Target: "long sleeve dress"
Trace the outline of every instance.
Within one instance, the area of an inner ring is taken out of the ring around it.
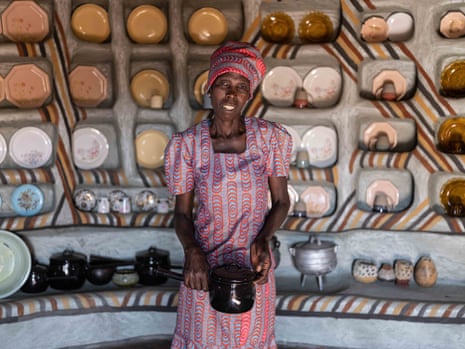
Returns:
[[[181,133],[173,135],[165,153],[165,170],[168,189],[172,194],[176,195],[195,190],[196,202],[196,211],[194,221],[195,237],[204,252],[211,267],[232,263],[250,267],[250,246],[262,227],[269,208],[269,194],[268,177],[273,176],[287,176],[292,148],[292,140],[290,136],[280,124],[248,116],[245,120],[246,138],[246,150],[242,153],[217,153],[213,150],[209,130],[209,120],[204,120]],[[276,347],[274,332],[275,310],[275,286],[274,273],[271,267],[268,283],[257,286],[255,303],[250,311],[239,314],[227,314],[215,311],[210,305],[208,292],[189,289],[182,284],[180,288],[176,327],[172,343],[172,349],[224,349],[228,348],[241,349],[272,349]]]

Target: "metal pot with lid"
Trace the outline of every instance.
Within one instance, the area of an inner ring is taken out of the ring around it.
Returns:
[[[320,291],[323,290],[323,276],[332,271],[336,267],[337,263],[336,249],[337,245],[333,242],[329,241],[320,240],[315,236],[310,236],[308,241],[296,243],[288,249],[292,257],[293,263],[297,270],[301,272],[301,285],[303,286],[306,275],[312,275],[317,277],[318,287]]]
[[[146,285],[159,285],[166,282],[168,278],[157,270],[160,268],[165,269],[170,269],[171,265],[168,251],[164,250],[152,246],[147,250],[136,253],[136,261],[135,266],[136,270],[139,275],[139,283]]]
[[[78,288],[82,287],[86,280],[87,258],[84,254],[78,253],[71,250],[65,250],[64,252],[55,254],[50,257],[48,276],[48,280],[51,287],[55,289],[64,290],[78,289]]]

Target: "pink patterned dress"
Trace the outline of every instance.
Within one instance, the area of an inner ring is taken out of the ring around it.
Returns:
[[[247,117],[245,121],[246,135],[246,151],[240,154],[214,153],[209,132],[209,121],[205,120],[183,132],[174,135],[167,148],[165,156],[165,166],[168,188],[175,196],[195,189],[197,208],[194,222],[196,238],[205,252],[211,267],[233,262],[243,266],[250,266],[249,247],[261,228],[268,210],[268,176],[287,176],[293,140],[281,125],[252,117]],[[171,348],[180,349],[224,349],[229,348],[240,349],[269,349],[276,348],[274,332],[275,306],[275,285],[274,274],[272,269],[269,274],[269,281],[264,285],[257,285],[255,303],[250,311],[240,314],[226,314],[215,311],[210,305],[208,292],[189,289],[182,284],[180,290],[176,327]]]

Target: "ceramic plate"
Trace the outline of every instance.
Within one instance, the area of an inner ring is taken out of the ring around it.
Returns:
[[[17,187],[12,193],[10,198],[12,207],[15,212],[21,216],[32,216],[38,214],[42,210],[44,203],[44,195],[42,191],[38,186],[30,184],[24,184]]]
[[[85,128],[80,128],[74,131],[72,137],[73,155],[73,159],[76,166],[82,169],[92,169],[100,167],[103,164],[107,157],[109,152],[109,145],[107,139],[103,133],[95,128],[87,127]]]
[[[297,150],[301,145],[302,141],[300,136],[299,134],[293,127],[286,125],[283,124],[283,125],[291,136],[293,141],[291,157],[291,163],[295,162],[296,158]]]
[[[218,45],[224,41],[228,32],[228,26],[227,19],[221,11],[211,7],[204,7],[206,8],[201,8],[194,12],[189,19],[188,26],[188,31],[189,35],[194,42],[200,45]]]
[[[23,240],[15,234],[8,231],[0,230],[0,298],[4,298],[9,296],[18,291],[27,279],[31,269],[32,259],[31,254],[27,246]]]
[[[298,73],[293,68],[284,66],[278,66],[271,69],[265,76],[262,82],[261,87],[262,95],[270,104],[281,107],[288,107],[293,104],[296,90],[302,86],[302,80]]]
[[[157,96],[162,96],[163,100],[163,104],[168,99],[169,93],[169,83],[165,75],[160,71],[153,69],[147,69],[139,72],[132,78],[130,86],[132,96],[135,102],[141,107],[150,108],[152,97]]]
[[[138,165],[145,168],[149,168],[153,169],[162,166],[164,162],[164,152],[169,140],[166,134],[158,130],[145,130],[138,135],[135,140],[136,156]]]
[[[122,212],[121,211],[121,206],[124,199],[129,199],[129,197],[126,193],[121,190],[114,190],[109,193],[109,198],[111,211],[118,213]]]
[[[14,41],[27,42],[38,42],[44,39],[49,32],[49,21],[47,13],[38,4],[33,1],[23,1],[19,2],[11,2],[2,14],[3,34],[4,35]]]
[[[206,92],[208,76],[209,70],[206,70],[197,77],[194,84],[194,95],[196,99],[197,102],[201,105],[203,105],[203,97]]]
[[[52,154],[53,147],[51,139],[46,132],[39,128],[35,127],[24,127],[15,132],[11,138],[9,144],[9,153],[14,162],[18,165],[25,168],[37,168],[46,164],[49,160]]]
[[[288,184],[288,188],[287,186],[290,201],[290,205],[288,213],[288,215],[292,215],[294,211],[295,204],[297,203],[299,199],[299,195],[293,185]]]
[[[152,5],[140,5],[132,10],[127,19],[127,28],[130,38],[137,43],[146,44],[152,44],[160,42],[166,35],[168,26],[165,14],[158,8]]]
[[[336,132],[333,128],[325,126],[315,126],[306,132],[302,138],[302,143],[305,148],[306,146],[310,159],[310,165],[317,167],[328,167],[333,165],[337,158],[337,137]]]
[[[150,190],[142,190],[142,191],[136,194],[134,203],[137,208],[141,211],[146,212],[153,210],[157,205],[157,194],[156,194]]]
[[[318,67],[311,70],[305,77],[303,82],[303,86],[308,96],[308,101],[313,107],[320,108],[333,106],[339,100],[342,84],[341,74],[335,69],[331,67]]]
[[[71,27],[73,32],[79,39],[90,42],[99,43],[104,42],[109,37],[111,30],[109,17],[106,9],[96,4],[89,3],[81,5],[74,10],[71,19]]]
[[[303,191],[301,195],[301,200],[305,203],[306,207],[306,211],[307,217],[320,217],[325,214],[328,210],[330,206],[330,198],[328,193],[323,187],[317,186],[310,186]]]
[[[4,137],[1,133],[0,135],[0,164],[3,162],[6,156],[7,152],[7,145]]]
[[[89,212],[93,210],[96,206],[97,201],[95,193],[91,190],[87,189],[81,189],[77,191],[76,191],[74,195],[74,201],[75,205],[79,210]]]

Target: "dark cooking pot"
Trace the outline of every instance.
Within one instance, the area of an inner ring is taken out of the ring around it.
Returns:
[[[254,282],[256,275],[251,269],[239,266],[235,264],[216,266],[211,270],[209,280],[209,294],[211,306],[217,311],[227,313],[241,313],[249,311],[253,306],[255,299],[255,286]],[[165,276],[183,281],[183,275],[175,272],[158,267],[156,272]]]
[[[27,279],[21,288],[21,291],[28,293],[37,293],[45,291],[49,287],[48,274],[48,266],[41,264],[36,261],[32,264],[31,270]]]
[[[86,277],[88,281],[95,285],[104,285],[112,281],[115,271],[118,266],[132,266],[134,261],[128,261],[99,256],[91,255],[86,270]]]
[[[49,283],[52,288],[62,290],[70,290],[82,287],[86,279],[86,273],[87,259],[85,255],[68,250],[63,251],[65,252],[55,254],[50,257],[48,276]]]
[[[210,302],[212,307],[219,312],[230,313],[242,313],[250,310],[253,306],[255,299],[255,286],[254,282],[256,275],[252,270],[232,264],[220,266],[213,268],[210,275]]]
[[[136,259],[135,268],[139,276],[139,283],[146,285],[159,285],[166,282],[168,278],[164,275],[158,272],[158,267],[160,267],[167,270],[171,268],[170,260],[168,251],[156,248],[152,246],[147,251],[143,251],[136,253]]]

